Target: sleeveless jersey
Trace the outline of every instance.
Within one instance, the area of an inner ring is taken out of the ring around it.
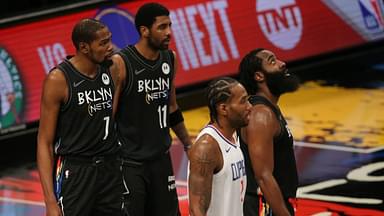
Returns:
[[[196,140],[200,138],[202,135],[207,134],[214,138],[219,145],[223,159],[223,166],[221,170],[213,176],[211,199],[210,205],[207,212],[207,216],[243,216],[243,204],[247,182],[247,178],[243,154],[240,148],[239,140],[235,132],[236,143],[232,143],[227,139],[212,125],[208,125],[200,132]]]
[[[122,143],[122,157],[138,161],[150,160],[155,158],[168,151],[172,141],[169,132],[169,102],[174,73],[174,57],[172,51],[168,50],[160,51],[159,58],[155,61],[150,61],[146,59],[138,52],[134,46],[128,46],[118,53],[124,59],[127,74],[126,85],[120,97],[119,106],[116,118],[119,138]]]
[[[114,88],[112,78],[108,70],[104,68],[100,67],[95,78],[91,79],[78,72],[68,60],[65,60],[56,67],[64,73],[67,82],[69,93],[67,102],[61,106],[57,126],[55,140],[55,153],[59,155],[86,156],[98,156],[115,153],[118,151],[117,136],[114,127],[114,121],[112,117],[112,108]]]
[[[274,167],[273,174],[282,192],[284,198],[289,198],[296,197],[296,193],[298,185],[298,177],[295,158],[293,144],[293,138],[285,119],[278,108],[277,108],[270,102],[266,98],[259,96],[250,96],[250,103],[253,105],[259,104],[263,104],[270,108],[274,113],[279,122],[281,130],[280,134],[274,138],[273,142],[274,156]],[[241,146],[244,154],[247,174],[248,174],[248,180],[247,193],[256,195],[258,186],[256,181],[254,175],[250,158],[247,144],[240,138]]]

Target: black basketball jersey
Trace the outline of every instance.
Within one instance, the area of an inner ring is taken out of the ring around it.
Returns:
[[[103,67],[99,67],[96,77],[91,79],[78,72],[68,60],[64,60],[58,67],[64,74],[66,78],[69,91],[68,101],[62,105],[59,115],[56,132],[56,137],[55,152],[59,155],[89,156],[104,155],[114,153],[118,151],[117,135],[114,129],[115,125],[112,115],[112,108],[114,87],[112,78],[108,70]]]
[[[285,119],[278,108],[265,98],[260,96],[251,96],[249,100],[252,105],[263,104],[269,107],[275,113],[276,117],[279,121],[280,126],[281,130],[279,135],[273,139],[273,143],[274,167],[273,174],[283,194],[284,198],[296,197],[296,192],[298,185],[298,177],[294,152],[293,143],[293,138]],[[240,139],[241,147],[243,151],[245,159],[246,168],[247,176],[247,193],[256,194],[258,185],[255,179],[250,158],[248,147],[245,143],[243,139]]]
[[[119,53],[125,61],[127,74],[126,85],[120,98],[118,111],[116,117],[119,139],[122,143],[122,151],[123,157],[139,161],[143,161],[152,159],[167,151],[171,144],[171,138],[169,132],[169,108],[171,89],[174,73],[174,57],[172,51],[168,50],[160,51],[159,58],[155,61],[151,61],[146,59],[138,52],[134,46],[128,46],[120,51]]]

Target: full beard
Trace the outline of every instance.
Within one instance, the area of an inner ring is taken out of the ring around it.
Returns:
[[[283,94],[285,93],[292,92],[296,91],[299,87],[300,82],[297,76],[290,74],[288,74],[283,71],[282,72],[276,73],[265,73],[267,80],[267,85],[270,91],[273,95],[278,97]]]

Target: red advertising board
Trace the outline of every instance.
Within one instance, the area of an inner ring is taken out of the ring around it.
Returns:
[[[177,53],[179,64],[176,80],[177,87],[185,86],[208,80],[218,76],[235,74],[240,60],[248,51],[257,47],[262,47],[273,50],[282,60],[289,61],[324,53],[384,38],[383,29],[384,28],[382,2],[374,0],[316,0],[312,1],[298,0],[245,0],[241,1],[229,0],[210,1],[206,0],[186,0],[182,1],[162,1],[170,9],[172,22],[172,47]],[[131,1],[112,6],[90,9],[79,12],[53,17],[0,29],[0,85],[1,113],[0,129],[19,123],[35,121],[39,119],[39,108],[42,83],[46,73],[67,55],[74,53],[70,37],[73,25],[81,18],[90,17],[99,19],[108,25],[113,35],[113,42],[118,49],[133,43],[139,38],[134,26],[134,15],[139,7],[145,1]]]

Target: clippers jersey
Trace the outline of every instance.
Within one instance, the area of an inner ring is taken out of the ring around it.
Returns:
[[[295,158],[293,144],[293,138],[286,121],[278,108],[277,108],[270,102],[266,98],[259,96],[251,96],[249,100],[253,106],[257,104],[263,104],[270,108],[274,113],[279,122],[281,130],[280,134],[274,138],[273,143],[274,167],[273,174],[279,186],[284,198],[291,198],[296,197],[296,193],[298,185],[298,177]],[[244,155],[246,162],[246,167],[248,175],[248,182],[247,193],[256,195],[258,186],[256,180],[255,180],[249,153],[248,147],[242,139],[240,139],[241,145]]]
[[[119,138],[122,143],[122,157],[138,161],[143,161],[155,158],[169,150],[172,141],[169,132],[169,102],[174,73],[174,57],[172,51],[168,50],[161,50],[159,57],[156,61],[150,61],[146,59],[138,52],[134,46],[128,46],[118,53],[124,59],[127,74],[126,85],[120,97],[118,111],[116,117]]]
[[[108,70],[102,67],[98,68],[97,75],[92,79],[81,74],[68,60],[65,60],[56,67],[64,73],[67,82],[69,94],[67,102],[61,106],[57,126],[55,140],[55,153],[59,155],[90,156],[97,156],[115,153],[118,151],[117,137],[114,127],[114,121],[112,117],[112,108],[114,88],[112,78]]]
[[[236,134],[234,134],[236,142],[235,144],[232,143],[227,139],[212,125],[208,125],[200,132],[196,140],[200,138],[202,135],[207,134],[214,138],[219,145],[223,159],[223,166],[221,170],[213,176],[211,199],[210,205],[207,212],[207,216],[243,216],[243,203],[246,189],[247,181],[244,159],[240,146],[239,140]]]

